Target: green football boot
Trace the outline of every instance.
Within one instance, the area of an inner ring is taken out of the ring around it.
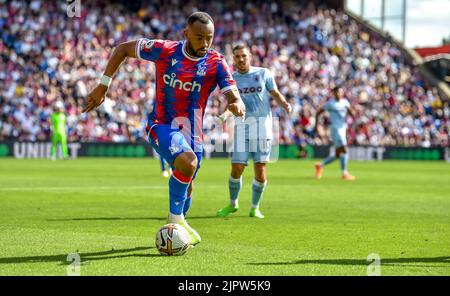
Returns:
[[[239,208],[239,206],[234,207],[230,205],[227,205],[227,206],[219,210],[218,209],[217,216],[221,217],[225,217],[232,213],[236,212]]]
[[[264,218],[264,216],[260,211],[258,208],[252,208],[250,211],[249,216],[252,217],[256,217],[262,219]]]
[[[201,238],[197,231],[195,230],[188,224],[186,220],[185,220],[175,223],[183,227],[187,232],[189,237],[190,245],[192,247],[201,242]],[[170,213],[167,218],[167,223],[173,223],[175,222],[170,222],[169,219]]]
[[[187,222],[188,221],[184,220],[177,223],[181,226],[186,229],[189,237],[191,247],[192,246],[194,246],[201,242],[201,238],[197,231],[192,228]]]

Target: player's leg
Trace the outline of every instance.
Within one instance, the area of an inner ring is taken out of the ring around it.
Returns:
[[[164,160],[166,165],[167,165],[168,170],[169,174],[169,176],[172,175],[172,169],[170,165],[167,161]]]
[[[153,148],[153,154],[154,158],[158,159],[160,163],[161,171],[163,177],[168,178],[170,175],[168,171],[166,170],[165,163],[166,163],[163,157]]]
[[[161,170],[163,173],[166,169],[165,166],[165,162],[163,158],[161,157],[159,157],[160,164],[161,168]]]
[[[175,169],[172,176],[169,181],[170,207],[170,216],[169,221],[176,223],[180,220],[184,220],[183,211],[187,196],[188,190],[195,172],[198,163],[196,155],[191,151],[187,151],[189,152],[184,152],[177,156],[174,162]]]
[[[239,208],[238,199],[240,191],[242,187],[242,175],[244,171],[245,167],[248,163],[249,154],[248,145],[248,141],[244,139],[245,141],[242,147],[238,144],[237,144],[239,139],[234,138],[234,150],[232,154],[232,161],[231,172],[229,178],[228,177],[229,196],[230,201],[228,205],[218,210],[217,216],[221,217],[225,217],[232,213],[236,212]]]
[[[264,218],[264,215],[260,211],[259,207],[263,196],[264,191],[267,185],[266,163],[268,163],[270,159],[270,155],[271,151],[272,143],[270,139],[266,139],[258,141],[258,151],[253,153],[254,167],[254,179],[252,183],[252,205],[250,213],[250,217]]]
[[[229,179],[229,189],[230,201],[230,205],[236,208],[238,208],[238,199],[240,191],[242,187],[242,175],[245,169],[246,164],[240,163],[232,163],[232,167]]]
[[[67,159],[68,157],[68,153],[67,138],[66,134],[61,134],[60,133],[59,138],[61,144],[62,152],[63,159]]]
[[[161,157],[159,158],[160,162],[161,170],[163,177],[168,178],[170,175],[169,171],[170,170],[166,169],[166,163],[164,159],[164,158]]]
[[[58,139],[56,133],[53,132],[51,136],[52,143],[51,150],[51,158],[53,161],[56,160],[56,156],[58,144]]]
[[[336,160],[336,154],[331,154],[320,163],[316,163],[315,168],[315,175],[317,179],[321,179],[322,177],[323,171],[325,166],[329,164],[330,164]],[[336,130],[332,128],[331,131],[331,136],[333,143],[335,146],[336,148],[336,145],[339,140],[339,136],[337,130]]]
[[[228,216],[231,212],[232,213],[236,212],[239,208],[238,199],[240,191],[242,187],[242,175],[244,171],[246,164],[242,163],[232,163],[231,171],[228,182],[229,193],[230,203],[225,207],[218,210],[217,216],[222,217]],[[235,157],[234,159],[236,159],[236,155]]]
[[[342,179],[345,180],[352,181],[356,179],[355,177],[349,174],[347,169],[348,159],[348,151],[347,146],[346,131],[346,127],[339,129],[338,128],[335,142],[336,148],[336,157],[339,158],[340,162],[342,175]]]
[[[347,167],[348,161],[348,151],[347,146],[342,146],[336,149],[336,154],[338,158],[339,156],[340,162],[342,175],[342,179],[345,180],[352,181],[356,179],[355,177],[348,173]]]
[[[264,215],[260,212],[259,208],[263,195],[265,189],[267,184],[266,167],[266,163],[262,162],[255,162],[254,167],[254,178],[252,186],[252,205],[250,213],[250,217],[264,218]]]
[[[193,180],[189,185],[187,193],[187,197],[184,205],[183,212],[184,217],[186,217],[189,210],[191,206],[192,202],[193,183]]]
[[[183,210],[184,217],[186,217],[187,214],[192,204],[193,196],[193,183],[197,173],[200,168],[200,164],[202,159],[202,152],[195,152],[198,162],[196,172],[195,172],[192,180],[188,188],[187,195],[187,196]]]
[[[187,231],[189,235],[191,245],[196,245],[201,241],[201,237],[187,222],[184,218],[183,210],[184,210],[187,198],[188,190],[198,166],[197,156],[191,150],[178,155],[174,162],[174,170],[169,182],[170,206],[170,212],[168,222],[171,223],[176,223],[184,227]]]
[[[183,211],[187,195],[187,190],[198,167],[198,162],[197,157],[181,132],[165,124],[159,125],[152,125],[146,128],[148,139],[155,150],[159,153],[161,157],[167,160],[170,165],[174,168],[173,173],[169,180],[169,210],[168,223],[176,223],[184,227],[188,231],[191,245],[199,243],[201,239],[197,232],[188,225],[184,218]]]

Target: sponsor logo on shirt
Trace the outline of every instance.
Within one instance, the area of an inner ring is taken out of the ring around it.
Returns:
[[[171,73],[170,75],[166,73],[163,77],[164,84],[171,86],[171,87],[176,89],[183,90],[191,92],[200,92],[201,90],[201,84],[195,81],[191,82],[184,82],[177,78],[175,73]]]
[[[254,93],[258,92],[258,93],[262,91],[262,87],[260,86],[256,87],[247,87],[239,88],[240,95],[241,94],[245,94]]]

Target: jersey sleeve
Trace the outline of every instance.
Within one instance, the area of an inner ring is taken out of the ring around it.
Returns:
[[[157,60],[161,54],[165,47],[166,41],[163,40],[153,39],[142,38],[137,41],[136,46],[136,56],[137,58],[153,62],[157,61]]]
[[[223,57],[221,57],[217,65],[217,70],[216,75],[217,83],[222,93],[223,94],[229,91],[236,90],[237,90],[236,83],[236,82],[232,77],[232,75],[228,65]]]
[[[350,102],[346,99],[345,98],[346,107],[348,108],[352,107],[351,106]]]
[[[270,92],[274,90],[277,90],[277,86],[274,78],[270,70],[266,69],[265,72],[265,83],[266,89]]]

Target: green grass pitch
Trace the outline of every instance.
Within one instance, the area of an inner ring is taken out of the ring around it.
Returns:
[[[194,198],[188,221],[202,236],[203,242],[182,257],[161,257],[154,246],[155,233],[165,222],[168,210],[168,180],[161,177],[158,162],[153,159],[81,159],[64,161],[0,159],[0,275],[67,275],[68,266],[67,254],[78,252],[81,257],[80,275],[351,275],[366,276],[368,268],[367,256],[373,252],[381,257],[381,275],[450,275],[450,164],[442,162],[350,162],[349,168],[358,178],[356,182],[345,182],[340,179],[338,161],[326,168],[323,179],[318,181],[313,178],[315,162],[300,160],[281,160],[268,166],[269,180],[261,208],[266,217],[263,221],[248,217],[251,200],[252,167],[244,173],[244,184],[240,199],[240,210],[228,218],[215,218],[216,211],[228,202],[227,180],[230,167],[229,159],[204,160],[195,185]]]

